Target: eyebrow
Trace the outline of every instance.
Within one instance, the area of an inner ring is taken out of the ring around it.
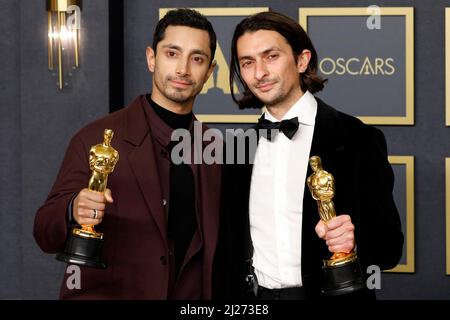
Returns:
[[[258,55],[266,55],[272,51],[281,51],[281,49],[277,47],[271,47],[257,54]],[[238,59],[239,61],[246,60],[253,60],[255,59],[251,56],[242,56]]]
[[[163,45],[162,48],[166,48],[173,49],[177,50],[181,52],[183,51],[181,47],[177,45],[173,44],[166,44],[168,45]],[[209,58],[209,55],[204,51],[200,49],[195,49],[191,51],[190,54],[199,54],[204,56],[208,58]]]
[[[180,51],[182,51],[181,47],[173,44],[165,44],[167,45],[163,45],[162,48],[166,48],[173,49]]]
[[[209,55],[204,51],[200,49],[196,49],[192,51],[191,54],[199,54],[205,56],[209,58]]]

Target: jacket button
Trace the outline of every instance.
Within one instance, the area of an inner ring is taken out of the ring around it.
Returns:
[[[167,260],[166,256],[161,256],[160,259],[160,261],[162,265],[166,265],[167,264]]]

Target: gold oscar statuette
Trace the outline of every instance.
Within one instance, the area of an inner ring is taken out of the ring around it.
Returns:
[[[107,265],[100,257],[103,244],[103,233],[96,232],[93,225],[82,225],[80,229],[76,227],[71,230],[66,241],[66,246],[64,252],[58,254],[57,259],[64,262],[106,269]],[[107,187],[108,176],[114,169],[119,157],[118,151],[111,146],[111,142],[114,132],[110,129],[104,129],[103,143],[92,146],[89,152],[89,165],[91,172],[91,176],[88,183],[88,189],[95,192],[104,193]]]
[[[364,280],[358,258],[355,250],[349,253],[341,252],[336,252],[329,258],[323,260],[324,280],[322,291],[325,295],[337,295],[349,293],[364,288]],[[336,216],[336,211],[333,199],[335,192],[335,183],[333,175],[326,171],[322,167],[321,158],[318,156],[312,156],[309,161],[313,173],[307,179],[307,184],[313,199],[317,201],[319,215],[321,220],[326,223]]]

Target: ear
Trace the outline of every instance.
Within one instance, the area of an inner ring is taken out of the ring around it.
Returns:
[[[311,57],[311,53],[309,50],[305,49],[304,49],[300,55],[298,55],[297,60],[297,68],[299,73],[303,73],[307,70]]]
[[[155,62],[156,54],[152,47],[147,47],[146,50],[146,56],[148,68],[151,73],[153,73],[155,70]]]
[[[217,64],[215,59],[214,61],[212,61],[211,65],[208,70],[205,78],[205,83],[208,80]]]

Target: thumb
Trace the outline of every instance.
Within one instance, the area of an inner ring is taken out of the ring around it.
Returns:
[[[113,200],[112,196],[111,191],[110,189],[106,189],[104,195],[106,199],[107,202],[112,203],[113,201]]]
[[[325,222],[321,220],[320,220],[316,226],[315,228],[316,234],[320,237],[318,238],[323,238],[326,234],[328,230],[328,228]]]

